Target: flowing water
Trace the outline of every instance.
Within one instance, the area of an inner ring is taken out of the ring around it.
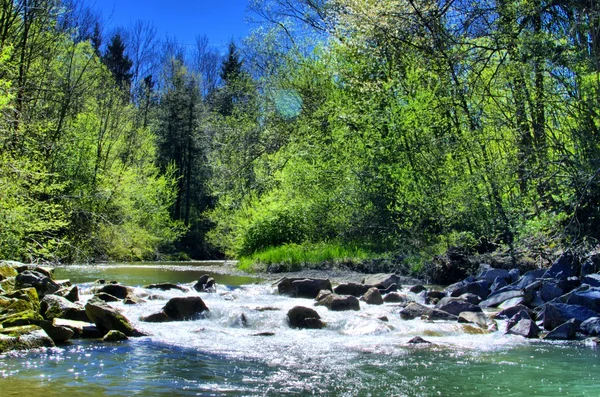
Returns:
[[[599,350],[583,342],[555,343],[530,341],[501,333],[479,334],[475,328],[448,322],[403,321],[399,318],[397,305],[369,306],[361,302],[360,312],[331,312],[322,307],[315,308],[327,324],[324,330],[291,330],[286,322],[286,311],[296,305],[312,306],[312,301],[276,295],[272,282],[249,277],[225,275],[213,264],[195,264],[161,264],[94,266],[74,266],[56,269],[57,278],[68,278],[80,285],[83,300],[90,298],[92,282],[98,278],[115,279],[127,285],[134,285],[139,294],[153,293],[153,300],[135,307],[115,303],[136,326],[152,336],[131,339],[125,342],[104,344],[96,341],[75,341],[71,344],[41,351],[12,353],[0,357],[0,396],[41,395],[51,397],[69,394],[80,396],[164,396],[187,395],[194,396],[315,395],[348,396],[507,396],[550,395],[600,396]],[[138,322],[137,318],[160,310],[171,296],[201,295],[210,311],[205,318],[195,321],[156,324]],[[147,290],[138,286],[158,282],[188,283],[209,272],[219,284],[216,293]],[[412,346],[406,342],[415,336],[421,336],[434,344]]]

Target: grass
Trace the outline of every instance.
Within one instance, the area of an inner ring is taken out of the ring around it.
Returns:
[[[300,244],[289,244],[276,247],[272,247],[256,253],[248,257],[240,258],[238,266],[241,270],[252,271],[260,267],[268,267],[272,265],[279,265],[283,271],[293,271],[305,268],[316,268],[325,265],[334,265],[344,263],[356,263],[375,258],[378,256],[374,253],[356,246],[327,242],[329,243]]]

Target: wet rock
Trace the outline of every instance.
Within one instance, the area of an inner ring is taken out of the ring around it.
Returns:
[[[587,308],[596,312],[600,312],[600,289],[596,288],[591,288],[588,290],[574,293],[568,298],[567,302],[568,304],[579,305]]]
[[[580,269],[579,265],[576,259],[573,254],[568,252],[561,255],[547,270],[544,274],[543,278],[552,279],[566,279],[570,277],[577,276],[579,275]]]
[[[322,322],[318,313],[313,309],[301,306],[296,306],[288,311],[287,316],[289,324],[292,328],[311,329],[320,329],[324,327],[324,323]]]
[[[409,344],[430,344],[432,343],[418,336],[417,336],[415,337],[414,337],[407,342]]]
[[[84,308],[78,304],[73,303],[63,297],[55,295],[47,295],[42,299],[40,313],[48,320],[52,320],[55,318],[61,318],[79,321],[89,322],[89,319]]]
[[[474,305],[477,305],[483,300],[477,295],[469,293],[466,293],[459,296],[458,299],[465,301]]]
[[[196,296],[188,296],[186,297],[179,297],[171,298],[163,308],[164,313],[173,321],[180,321],[191,320],[200,318],[201,313],[209,310],[201,298]]]
[[[580,277],[584,278],[584,277],[598,272],[598,264],[600,264],[600,257],[597,256],[599,255],[593,255],[592,257],[588,258],[582,263],[580,273]]]
[[[458,323],[470,323],[475,324],[483,328],[487,328],[488,324],[488,319],[486,315],[482,312],[474,312],[468,311],[459,313],[458,318]]]
[[[599,336],[600,334],[600,317],[592,317],[582,322],[579,327],[581,331],[587,335],[592,336]]]
[[[364,294],[362,298],[365,303],[372,305],[382,305],[384,301],[379,289],[372,287]]]
[[[445,297],[447,296],[446,292],[442,291],[429,290],[428,292],[427,290],[426,297],[429,299],[436,299],[440,300]]]
[[[495,307],[510,299],[516,298],[520,298],[520,303],[524,303],[528,301],[526,298],[526,294],[523,290],[519,289],[513,289],[515,290],[510,290],[499,293],[494,294],[489,297],[485,300],[480,303],[479,306],[484,308]],[[531,295],[529,295],[529,300],[531,300]]]
[[[540,332],[539,328],[533,320],[524,318],[522,319],[511,328],[507,333],[517,335],[527,338],[537,338]]]
[[[128,337],[123,333],[119,331],[114,330],[110,330],[103,338],[103,342],[114,342],[128,340]]]
[[[379,320],[383,322],[389,322],[389,318],[386,316],[382,316],[378,317],[378,319]]]
[[[100,330],[105,331],[115,330],[123,332],[126,336],[141,336],[142,334],[134,328],[127,318],[114,308],[110,306],[106,303],[98,299],[90,299],[85,306],[85,311],[88,317]]]
[[[16,277],[18,274],[17,270],[12,266],[4,262],[0,262],[0,281],[6,279],[10,277]]]
[[[49,277],[39,272],[27,270],[17,275],[15,279],[16,281],[15,287],[19,289],[31,287],[35,288],[37,292],[39,297],[42,298],[47,295],[52,294],[56,292],[60,289],[59,285]]]
[[[319,306],[323,306],[327,307],[330,311],[337,311],[360,310],[360,305],[359,300],[355,297],[350,295],[342,296],[333,293],[329,293],[319,299],[315,305]]]
[[[544,338],[548,340],[570,340],[575,338],[578,326],[575,319],[572,319],[560,325],[548,333]]]
[[[165,291],[173,289],[178,290],[184,292],[186,291],[186,289],[178,285],[170,283],[155,283],[157,284],[152,284],[144,286],[144,288],[151,289],[156,289],[160,290]]]
[[[383,301],[386,303],[399,303],[408,302],[409,298],[405,295],[404,295],[394,292],[387,294],[383,297]]]
[[[11,350],[26,350],[44,347],[55,347],[54,343],[42,328],[36,325],[28,325],[26,326],[11,327],[5,328],[0,328],[0,354]]]
[[[62,288],[58,291],[54,294],[65,298],[71,302],[74,303],[79,301],[79,291],[77,286],[73,286],[69,287]]]
[[[120,299],[112,295],[102,292],[95,294],[95,297],[107,303],[120,301]]]
[[[382,295],[387,294],[398,291],[400,287],[396,283],[392,284],[386,288],[385,289],[381,288],[378,288],[378,289]]]
[[[449,296],[456,297],[466,293],[471,293],[476,295],[484,299],[488,298],[489,285],[487,281],[481,280],[482,281],[477,281],[469,283],[452,291]]]
[[[446,293],[443,295],[450,295],[456,290],[465,286],[470,283],[471,283],[477,280],[474,277],[470,276],[462,280],[457,282],[450,285],[446,287],[444,291]]]
[[[564,293],[562,289],[558,287],[557,283],[550,281],[544,281],[540,289],[540,297],[544,302],[548,302],[554,299],[563,295]]]
[[[104,332],[100,331],[93,323],[70,320],[55,318],[53,321],[53,325],[68,328],[74,332],[73,338],[95,339],[102,338]]]
[[[514,268],[509,271],[509,278],[510,278],[509,282],[512,283],[516,282],[519,279],[520,275],[520,270],[516,268]]]
[[[333,288],[333,292],[339,295],[351,295],[356,297],[360,297],[366,293],[373,286],[364,284],[352,283],[344,283],[346,284],[341,284]]]
[[[481,307],[459,300],[455,300],[436,307],[438,309],[457,316],[463,312],[482,312]]]
[[[432,309],[426,306],[413,302],[411,302],[399,312],[401,319],[408,320],[418,318],[425,318],[431,320],[446,320],[455,321],[457,320],[457,316],[451,314],[437,309]]]
[[[420,292],[425,291],[428,289],[422,285],[414,285],[408,290],[411,292],[417,294],[422,293]]]
[[[207,292],[209,293],[216,292],[216,283],[214,279],[208,275],[202,275],[193,287],[197,292]]]
[[[546,269],[537,269],[526,272],[522,277],[521,275],[520,279],[515,283],[508,286],[514,289],[522,289],[543,277],[546,272]]]
[[[532,318],[529,313],[529,312],[525,310],[521,310],[510,318],[507,322],[506,327],[506,331],[508,331],[512,328],[520,321],[523,319],[527,319],[532,320]]]
[[[509,271],[502,269],[490,268],[480,272],[476,278],[479,280],[485,280],[490,284],[494,283],[497,278],[501,279],[505,282],[510,279]]]
[[[250,336],[260,336],[264,337],[275,336],[275,334],[274,332],[270,332],[266,331],[268,332],[262,332],[253,334]]]
[[[43,321],[43,317],[36,311],[28,310],[13,313],[0,316],[0,326],[5,327],[3,328],[31,325],[36,325]]]
[[[543,327],[547,330],[552,330],[571,319],[575,319],[577,324],[579,324],[590,318],[599,316],[597,315],[599,314],[583,306],[558,303],[554,303],[550,304],[546,304],[538,315],[538,319],[543,319]]]
[[[490,292],[492,292],[492,293],[505,287],[508,285],[507,280],[503,278],[497,277],[494,281],[490,288]]]
[[[316,298],[321,290],[327,290],[332,291],[332,287],[330,281],[326,279],[314,279],[292,278],[284,278],[277,282],[278,294],[295,297],[312,299]]]
[[[22,309],[20,310],[27,310],[40,311],[40,304],[37,292],[35,288],[29,287],[31,288],[26,288],[15,290],[9,293],[5,293],[2,297],[9,299],[14,299],[21,302],[16,305],[15,309],[20,306]],[[0,313],[2,312],[2,308],[0,304]]]
[[[53,324],[53,321],[42,321],[38,324],[55,343],[63,343],[69,340],[75,335],[74,331],[67,327]]]
[[[513,316],[521,311],[525,311],[529,317],[529,318],[533,319],[535,315],[533,311],[529,308],[527,306],[521,305],[516,305],[502,310],[494,315],[494,318],[499,319],[509,319],[513,317]]]
[[[113,296],[119,299],[125,299],[128,294],[132,293],[132,288],[119,284],[106,284],[95,292],[96,294],[105,293]]]
[[[375,287],[379,289],[383,289],[384,290],[388,288],[393,284],[400,285],[401,281],[400,277],[394,274],[375,274],[367,276],[362,280],[363,284],[370,285]]]
[[[162,311],[155,313],[145,316],[141,316],[139,321],[154,323],[159,323],[175,321],[170,319],[168,315]]]
[[[132,293],[128,295],[127,296],[123,301],[124,304],[127,305],[135,305],[139,304],[144,303],[147,301],[143,299]]]

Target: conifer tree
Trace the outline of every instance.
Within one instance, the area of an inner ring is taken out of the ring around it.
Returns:
[[[110,42],[103,57],[103,61],[113,75],[118,86],[123,90],[129,91],[133,75],[130,70],[131,70],[133,63],[129,57],[125,53],[125,45],[120,34],[117,33],[112,37]]]

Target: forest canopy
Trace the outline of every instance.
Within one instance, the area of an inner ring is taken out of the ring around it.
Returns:
[[[100,17],[80,2],[59,0],[0,0],[0,203],[0,258],[69,261],[157,259],[166,254],[181,258],[249,257],[274,247],[340,245],[379,254],[437,255],[454,246],[482,252],[500,247],[541,252],[550,248],[597,244],[600,237],[600,131],[600,5],[593,1],[493,0],[472,1],[360,0],[252,0],[248,10],[260,24],[243,42],[232,42],[222,53],[200,35],[192,49],[173,40],[160,41],[151,22],[140,22],[113,32],[105,32]]]

